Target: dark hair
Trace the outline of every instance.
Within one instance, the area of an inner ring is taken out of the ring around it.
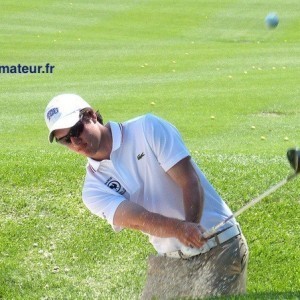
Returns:
[[[93,114],[94,113],[95,113],[97,117],[97,121],[101,124],[103,125],[103,118],[101,114],[100,114],[98,110],[96,111],[95,111],[91,108],[85,108],[80,111],[80,117],[84,119],[85,118],[91,118]]]
[[[97,121],[101,124],[103,125],[103,118],[98,109],[95,113],[97,117]]]

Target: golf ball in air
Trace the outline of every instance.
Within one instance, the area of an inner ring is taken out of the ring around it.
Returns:
[[[265,21],[266,24],[268,28],[273,28],[277,27],[278,23],[279,23],[279,19],[277,15],[278,14],[271,12],[273,13],[270,13],[266,16]]]

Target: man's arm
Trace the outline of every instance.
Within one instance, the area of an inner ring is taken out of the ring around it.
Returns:
[[[171,237],[175,237],[186,246],[190,247],[190,246],[199,248],[207,241],[201,237],[203,229],[198,225],[202,215],[203,205],[203,191],[199,179],[191,162],[189,156],[180,161],[167,172],[174,182],[182,189],[184,202],[185,214],[186,219],[184,221],[179,219],[171,218],[155,213],[149,211],[139,205],[129,201],[123,201],[116,210],[114,217],[114,225],[127,228],[139,230],[151,235],[164,238]]]
[[[203,189],[201,185],[200,180],[191,162],[190,157],[186,157],[180,161],[167,171],[168,174],[177,185],[182,189],[185,213],[185,220],[189,222],[199,223],[202,215],[204,199],[204,194]]]
[[[127,228],[138,230],[151,235],[164,238],[173,237],[177,239],[186,246],[200,248],[204,244],[205,240],[201,238],[201,231],[198,224],[164,216],[159,214],[150,212],[141,206],[125,199],[118,207],[114,216],[114,225]]]

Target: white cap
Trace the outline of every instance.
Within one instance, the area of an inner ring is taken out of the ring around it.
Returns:
[[[44,118],[46,123],[49,130],[49,141],[52,142],[54,137],[53,133],[56,129],[60,129],[69,128],[76,124],[80,118],[79,116],[80,110],[91,106],[79,96],[74,94],[62,94],[55,97],[50,101],[45,110]]]

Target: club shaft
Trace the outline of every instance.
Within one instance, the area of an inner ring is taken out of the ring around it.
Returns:
[[[202,237],[207,238],[211,236],[217,232],[222,226],[226,224],[229,220],[238,216],[246,210],[248,209],[278,189],[284,185],[289,181],[294,178],[298,175],[298,173],[294,173],[289,176],[270,188],[260,195],[252,200],[242,207],[232,215],[227,218],[218,224],[214,226],[205,232],[204,232]]]
[[[238,216],[246,210],[254,205],[260,201],[264,198],[271,194],[288,182],[287,178],[285,178],[285,179],[276,184],[260,195],[252,200],[242,207],[232,215],[235,217],[237,217]]]

